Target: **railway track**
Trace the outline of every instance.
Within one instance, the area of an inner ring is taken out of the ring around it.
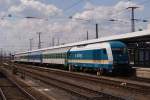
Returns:
[[[0,88],[0,96],[1,94],[0,100],[7,100],[5,95],[4,94],[3,90]]]
[[[118,78],[108,77],[102,76],[98,77],[93,75],[83,74],[84,73],[69,72],[61,70],[46,68],[33,66],[27,65],[20,65],[26,67],[30,69],[33,69],[38,70],[44,72],[46,72],[50,74],[53,74],[61,76],[65,76],[75,78],[86,80],[92,81],[98,83],[103,83],[113,85],[118,87],[118,86],[123,88],[127,88],[133,90],[133,89],[138,91],[139,90],[141,92],[150,92],[150,83],[145,82],[141,82],[142,79],[138,79],[134,80],[130,80],[126,78],[127,79],[122,79]],[[141,81],[139,82],[138,80],[139,80]]]
[[[41,81],[43,81],[43,82],[53,86],[64,90],[67,91],[67,92],[82,98],[87,100],[97,100],[101,99],[108,100],[111,98],[111,100],[121,100],[121,98],[118,98],[107,94],[107,95],[101,92],[100,92],[93,90],[89,89],[89,88],[74,84],[71,83],[63,80],[57,79],[54,77],[56,76],[48,77],[48,75],[44,74],[46,75],[43,75],[32,70],[34,72],[29,72],[25,74]]]
[[[14,75],[10,67],[10,69],[9,69],[1,65],[0,68],[0,89],[1,87],[0,96],[0,100],[5,100],[4,98],[6,97],[7,100],[13,100],[11,99],[16,100],[56,100],[54,99],[50,96],[41,91],[40,92],[40,88],[41,86],[35,84],[29,83],[31,82],[26,82],[26,80],[22,79],[20,79],[20,76],[16,75]]]
[[[35,79],[37,79],[43,82],[53,86],[61,89],[66,91],[70,94],[76,95],[77,96],[81,98],[81,100],[102,100],[100,99],[105,100],[124,100],[119,97],[117,97],[110,95],[97,91],[91,89],[86,87],[80,86],[82,85],[73,84],[72,82],[68,82],[68,81],[55,78],[55,76],[49,77],[50,76],[46,73],[44,73],[42,74],[40,70],[40,72],[36,70],[31,70],[30,68],[27,72],[27,70],[25,71],[25,69],[19,69],[18,71],[20,72],[24,72],[22,71],[24,70],[26,75],[31,77]]]
[[[68,91],[71,91],[79,95],[84,96],[90,96],[87,98],[93,99],[99,97],[97,98],[104,97],[108,98],[121,99],[128,99],[145,100],[149,100],[150,94],[149,95],[150,89],[150,84],[141,82],[128,80],[112,78],[104,77],[100,77],[89,75],[79,73],[69,72],[64,71],[60,70],[46,68],[29,66],[30,65],[26,65],[20,64],[22,65],[16,65],[14,66],[20,70],[20,72],[25,71],[26,75],[28,75],[43,81],[48,83],[49,84],[56,85],[60,87],[60,88],[67,89],[69,88],[70,90]],[[66,87],[65,84],[70,84],[71,87]],[[86,90],[86,93],[85,91],[77,90],[79,89]],[[75,92],[74,89],[77,89]],[[87,93],[88,90],[89,93]],[[114,98],[117,97],[119,98]],[[77,88],[78,85],[78,89]],[[52,83],[53,82],[55,83]],[[71,88],[72,87],[74,88]]]
[[[37,99],[24,90],[24,89],[15,82],[14,81],[9,79],[5,76],[1,74],[0,79],[0,93],[1,97],[0,100],[37,100]]]

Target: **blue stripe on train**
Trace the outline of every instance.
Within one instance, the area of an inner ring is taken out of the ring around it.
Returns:
[[[91,59],[96,60],[108,60],[108,58],[107,54],[106,49],[98,49],[94,50],[90,50],[78,51],[70,51],[69,54],[69,59],[81,59],[86,60],[84,59],[89,60]]]

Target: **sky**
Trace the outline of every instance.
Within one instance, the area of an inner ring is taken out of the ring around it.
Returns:
[[[139,7],[135,11],[135,18],[140,20],[136,22],[136,32],[140,29],[144,30],[150,27],[149,22],[142,22],[142,20],[150,20],[149,5],[150,7],[150,0],[0,0],[0,49],[8,53],[10,52],[15,53],[23,51],[29,50],[30,43],[29,39],[32,39],[32,49],[38,49],[38,37],[37,32],[41,32],[42,48],[52,46],[52,41],[54,38],[54,44],[56,45],[82,41],[86,39],[86,34],[88,30],[89,35],[89,39],[95,39],[95,24],[98,23],[99,34],[99,38],[118,34],[123,34],[127,33],[131,31],[130,23],[131,15],[131,10],[126,8],[133,6]],[[109,21],[114,18],[117,21]],[[35,17],[33,18],[26,18],[28,17]]]

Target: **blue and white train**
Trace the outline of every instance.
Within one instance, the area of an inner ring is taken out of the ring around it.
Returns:
[[[131,68],[129,65],[129,60],[127,48],[125,44],[119,41],[111,41],[109,42],[95,43],[91,44],[79,45],[66,45],[51,47],[43,49],[36,50],[20,53],[14,55],[15,57],[14,61],[17,62],[35,63],[42,64],[48,64],[59,65],[63,67],[66,66],[71,70],[73,68],[90,68],[98,70],[96,71],[116,73],[124,72],[128,72],[132,69]]]

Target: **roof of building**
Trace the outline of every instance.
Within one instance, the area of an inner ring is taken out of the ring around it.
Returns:
[[[30,51],[23,52],[17,53],[16,54],[31,52],[40,51],[50,49],[61,48],[65,47],[69,47],[83,45],[91,44],[95,43],[104,42],[117,40],[130,41],[138,41],[150,39],[150,30],[143,30],[145,31],[140,31],[129,33],[122,34],[118,35],[114,35],[105,37],[97,38],[99,39],[94,39],[83,41],[78,42],[74,43],[70,43],[62,45],[50,47],[46,48],[38,49]]]

